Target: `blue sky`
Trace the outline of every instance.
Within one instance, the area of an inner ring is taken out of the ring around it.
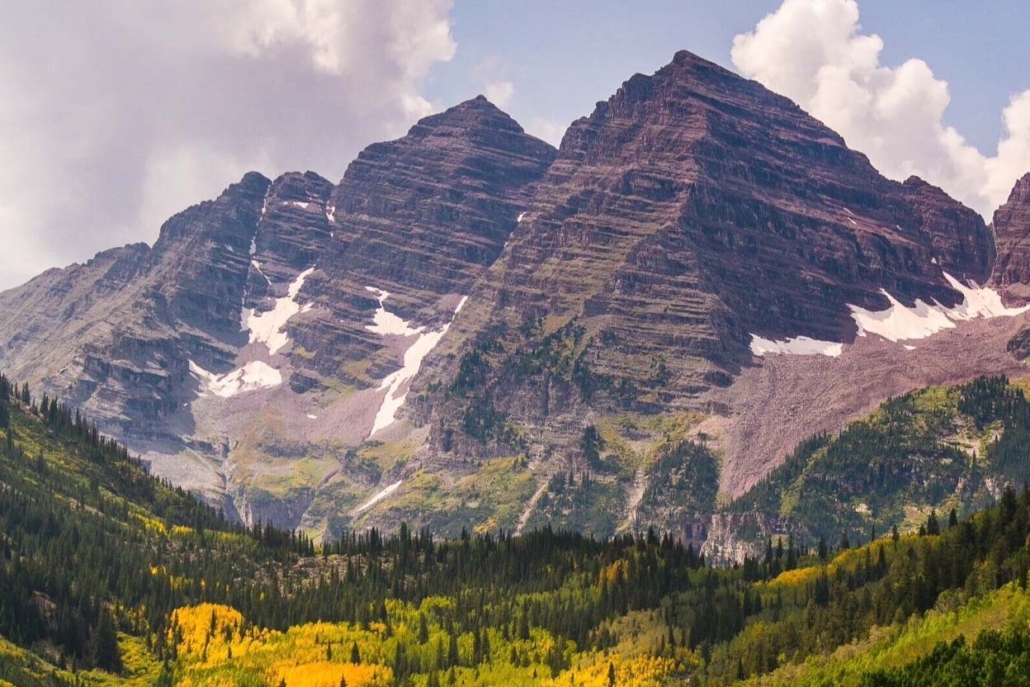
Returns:
[[[482,91],[482,83],[474,76],[478,65],[495,59],[497,77],[510,80],[516,89],[506,109],[522,123],[537,117],[567,124],[591,111],[596,101],[605,99],[634,72],[651,73],[670,61],[676,50],[686,49],[731,69],[730,50],[735,35],[753,29],[758,21],[781,5],[777,0],[702,2],[687,0],[564,2],[525,0],[517,2],[456,1],[452,15],[456,51],[452,61],[434,65],[424,92],[435,102],[452,104]],[[983,151],[994,151],[1000,131],[1000,112],[1012,93],[1030,88],[1030,42],[1026,34],[1030,21],[1030,3],[1010,2],[975,3],[956,0],[860,0],[862,28],[884,38],[883,63],[896,65],[913,56],[925,60],[938,76],[950,84],[952,99],[945,118]]]
[[[981,212],[987,220],[1030,164],[1030,3],[1013,0],[982,3],[954,0],[771,0],[704,2],[693,0],[508,0],[183,0],[143,3],[126,0],[36,0],[7,5],[0,33],[0,290],[16,285],[47,268],[84,260],[101,250],[135,241],[153,242],[164,219],[192,204],[210,198],[251,169],[273,177],[290,170],[313,170],[336,182],[359,151],[372,142],[399,137],[419,118],[485,92],[530,131],[556,143],[568,123],[587,114],[635,72],[652,73],[685,48],[787,95],[837,131],[886,175],[899,180],[916,173]]]

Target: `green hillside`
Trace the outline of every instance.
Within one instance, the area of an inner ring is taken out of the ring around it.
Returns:
[[[783,465],[728,509],[734,513],[757,513],[783,531],[789,531],[807,541],[839,542],[844,535],[852,541],[867,540],[872,532],[887,533],[895,526],[905,531],[917,528],[934,511],[943,518],[953,509],[962,517],[998,500],[1005,485],[1020,485],[1030,480],[1030,407],[1023,389],[1000,377],[991,377],[953,388],[928,388],[886,401],[872,415],[854,422],[837,436],[816,436],[802,443]]]
[[[435,541],[427,532],[353,533],[319,547],[297,535],[270,528],[235,526],[180,491],[154,480],[123,448],[99,435],[90,423],[51,399],[32,399],[28,391],[0,378],[0,685],[366,685],[727,685],[749,680],[758,684],[931,684],[940,676],[968,675],[969,665],[990,665],[1002,684],[1016,684],[1026,659],[1023,643],[1030,605],[1025,589],[1030,562],[1030,491],[1003,489],[997,502],[969,515],[923,519],[922,533],[888,536],[856,548],[798,546],[793,538],[770,543],[764,555],[732,567],[711,567],[693,550],[655,532],[601,541],[544,527],[522,536],[467,533],[453,541]],[[927,417],[947,416],[956,437],[955,418],[969,418],[971,436],[981,436],[977,464],[1018,466],[1004,447],[1006,435],[1021,428],[1022,394],[1001,380],[983,380],[957,390],[919,392],[867,421],[876,429],[923,427]],[[672,443],[667,454],[676,489],[712,469],[702,453]],[[956,457],[952,438],[933,443],[930,430],[916,438],[899,429],[891,435],[928,455]],[[813,482],[811,469],[803,474],[795,513],[803,515]],[[798,451],[827,454],[827,447],[850,439],[818,437]],[[891,504],[913,497],[900,486]]]

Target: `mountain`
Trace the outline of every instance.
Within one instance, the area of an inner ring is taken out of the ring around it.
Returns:
[[[1023,304],[1030,300],[1030,172],[1017,182],[1006,203],[995,211],[992,225],[996,234],[998,257],[991,283],[1001,289],[1007,300],[1017,304]]]
[[[143,454],[155,473],[196,491],[247,522],[264,519],[297,527],[319,484],[327,485],[342,468],[339,454],[367,439],[388,392],[402,394],[413,371],[404,369],[407,352],[439,337],[475,278],[499,254],[533,185],[553,160],[554,148],[525,134],[515,122],[481,97],[420,121],[404,139],[368,147],[350,167],[338,187],[312,172],[286,174],[273,181],[252,172],[213,201],[190,208],[166,222],[154,247],[139,245],[100,254],[88,263],[46,273],[19,288],[0,294],[0,363],[7,370],[89,412],[103,428]],[[351,472],[348,490],[359,495],[377,482],[380,468],[366,466]],[[380,382],[393,374],[397,388],[380,389]]]
[[[490,406],[522,428],[577,424],[591,411],[700,409],[705,390],[726,385],[751,362],[755,342],[805,337],[828,342],[852,342],[859,331],[848,305],[879,312],[892,305],[882,291],[909,305],[917,299],[952,306],[963,300],[944,275],[985,282],[995,253],[992,236],[977,214],[915,177],[902,184],[887,180],[837,135],[788,100],[684,51],[652,77],[636,75],[590,116],[573,123],[507,251],[485,277],[468,316],[458,319],[453,344],[479,340],[494,348],[490,370],[475,370],[483,384],[463,392],[467,401],[443,416],[437,436],[444,437],[469,412]],[[521,365],[525,351],[546,335],[570,342],[575,357],[563,372]],[[445,382],[462,377],[460,359],[441,374]]]
[[[1026,377],[1026,311],[1017,300],[1026,223],[1024,182],[988,228],[977,214],[920,179],[887,180],[835,133],[787,99],[685,51],[654,75],[636,75],[567,131],[559,151],[536,139],[481,96],[419,122],[401,139],[367,147],[336,185],[312,172],[246,176],[215,200],[189,209],[166,222],[156,243],[104,252],[86,264],[48,272],[0,297],[0,367],[83,410],[145,460],[154,474],[186,487],[245,523],[268,522],[330,538],[348,530],[409,524],[456,537],[463,529],[524,531],[550,523],[604,536],[651,524],[699,546],[732,546],[724,509],[769,476],[812,434],[835,434],[891,397],[923,387],[959,385],[985,374]]]
[[[928,384],[955,384],[985,373],[1025,374],[995,328],[1015,325],[1017,310],[981,307],[993,294],[973,287],[988,280],[995,257],[993,235],[977,214],[915,177],[901,184],[884,178],[835,134],[788,100],[688,53],[681,53],[653,76],[634,76],[592,115],[573,123],[507,249],[490,269],[415,387],[424,398],[415,417],[433,427],[429,442],[443,472],[468,471],[466,455],[488,460],[519,454],[535,473],[533,500],[517,524],[538,523],[537,514],[603,532],[632,526],[670,433],[705,438],[719,456],[718,483],[702,490],[710,494],[687,514],[670,499],[663,523],[685,533],[702,528],[715,500],[740,497],[813,432],[839,430],[886,398]],[[593,494],[555,507],[546,483],[556,472],[590,474]],[[608,452],[605,468],[580,447],[590,426],[597,426]]]

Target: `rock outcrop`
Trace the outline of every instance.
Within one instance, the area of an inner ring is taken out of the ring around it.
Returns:
[[[684,51],[653,76],[637,75],[568,130],[559,151],[525,133],[516,122],[481,97],[419,121],[402,139],[370,146],[351,164],[337,186],[314,172],[246,176],[215,200],[188,209],[166,222],[154,247],[134,245],[100,254],[87,264],[51,271],[0,298],[0,365],[14,377],[81,407],[150,463],[155,473],[202,493],[248,522],[261,520],[335,536],[347,528],[408,523],[455,535],[464,527],[522,529],[553,520],[603,535],[647,525],[669,529],[697,544],[725,557],[739,555],[733,530],[762,524],[710,517],[766,475],[809,432],[832,432],[884,398],[927,383],[961,381],[982,371],[1020,369],[1005,345],[1024,323],[967,282],[985,283],[995,263],[994,238],[980,217],[923,180],[888,181],[836,134],[783,97]],[[995,219],[999,251],[995,281],[1011,300],[1030,295],[1027,207],[1030,183],[1025,179]],[[860,330],[854,307],[875,324],[889,318],[888,309],[952,330],[918,348]],[[837,357],[760,356],[795,346]],[[972,318],[1003,309],[1004,321]],[[949,350],[963,359],[941,372]]]
[[[410,363],[406,355],[426,331],[436,340],[472,284],[500,253],[537,182],[557,153],[551,146],[526,134],[511,118],[480,97],[418,122],[403,139],[371,146],[350,166],[339,187],[315,173],[286,173],[273,181],[251,172],[215,200],[194,206],[166,221],[153,248],[140,244],[102,253],[87,263],[49,272],[0,296],[0,364],[8,373],[85,410],[102,428],[140,452],[158,474],[203,493],[213,502],[246,519],[299,526],[320,488],[358,494],[374,487],[382,471],[365,466],[345,471],[330,444],[353,448],[367,438],[387,395],[407,393],[407,381],[387,387],[381,382]]]
[[[15,375],[86,410],[108,432],[127,440],[137,439],[177,441],[184,427],[171,419],[183,402],[193,395],[187,364],[191,357],[225,365],[235,357],[235,347],[246,340],[240,336],[239,317],[249,266],[248,249],[255,233],[268,180],[259,174],[249,174],[214,201],[201,203],[167,220],[153,249],[139,244],[102,253],[83,265],[49,271],[20,288],[0,294],[0,309],[9,314],[0,324],[0,360]]]
[[[995,255],[991,233],[977,214],[920,179],[899,183],[880,176],[865,156],[847,148],[842,138],[785,98],[685,51],[671,63],[651,76],[635,75],[589,116],[574,123],[565,136],[558,156],[539,186],[509,246],[483,280],[444,357],[436,358],[436,374],[423,377],[423,384],[441,383],[451,389],[432,412],[438,448],[502,453],[513,449],[508,424],[560,443],[592,413],[622,409],[644,412],[703,409],[707,390],[729,384],[742,367],[752,364],[752,335],[778,341],[801,336],[828,342],[852,342],[858,332],[848,305],[881,311],[891,306],[883,291],[909,306],[917,299],[951,306],[963,300],[943,274],[984,283]],[[474,440],[454,442],[471,428]]]
[[[993,217],[993,226],[996,236],[998,257],[991,280],[992,284],[999,288],[1009,303],[1021,305],[1030,302],[1030,172],[1016,183],[1006,203],[997,209]]]

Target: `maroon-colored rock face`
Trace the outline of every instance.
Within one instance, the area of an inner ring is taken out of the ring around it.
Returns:
[[[424,118],[399,140],[368,146],[349,167],[330,200],[339,245],[328,268],[339,283],[374,284],[405,300],[411,298],[419,307],[444,294],[466,294],[484,269],[493,263],[516,226],[517,215],[524,210],[534,184],[542,177],[557,153],[553,147],[526,134],[515,121],[480,96],[437,115]]]
[[[842,138],[787,99],[685,51],[653,76],[636,75],[567,132],[556,160],[537,188],[525,218],[470,306],[473,314],[456,322],[459,342],[502,338],[507,359],[492,352],[493,370],[478,373],[485,381],[462,408],[445,412],[452,433],[467,409],[488,399],[499,411],[528,426],[554,425],[563,414],[613,406],[641,409],[687,407],[713,384],[724,384],[751,359],[751,334],[776,339],[799,336],[847,343],[857,335],[847,304],[882,310],[889,306],[881,288],[909,305],[917,298],[954,304],[962,297],[950,288],[941,271],[983,283],[989,273],[993,252],[992,237],[979,215],[917,178],[902,184],[883,178],[864,156],[848,149]],[[572,344],[576,357],[565,376],[517,362],[544,335],[572,319],[583,330]],[[458,363],[440,363],[444,380],[459,375]]]
[[[996,210],[993,217],[993,224],[997,245],[997,258],[991,282],[1001,290],[1006,301],[1010,304],[1024,304],[1030,301],[1030,172],[1017,182],[1012,191],[1007,202]]]
[[[293,361],[303,369],[303,385],[328,376],[362,387],[371,385],[399,367],[401,359],[386,350],[387,341],[367,329],[379,304],[369,287],[389,292],[388,310],[420,326],[437,327],[450,320],[459,298],[472,293],[472,285],[497,258],[527,204],[533,185],[542,177],[557,152],[553,147],[525,133],[515,121],[481,96],[419,121],[402,139],[370,146],[355,159],[323,205],[331,240],[317,260],[303,266],[317,267],[302,292],[318,306],[311,317],[296,322],[295,337],[306,350],[320,352],[313,358]],[[373,361],[365,367],[346,364],[355,361]]]
[[[502,249],[528,199],[531,186],[543,175],[557,151],[527,134],[511,118],[480,97],[418,122],[403,139],[369,146],[350,167],[338,187],[313,172],[285,174],[273,181],[251,172],[214,200],[197,204],[167,220],[153,249],[142,244],[105,252],[85,264],[47,272],[26,285],[0,295],[0,362],[5,370],[87,410],[107,430],[124,439],[172,441],[191,430],[192,419],[179,417],[198,392],[188,366],[191,361],[214,374],[228,373],[261,352],[249,351],[248,316],[268,313],[304,272],[297,300],[310,306],[284,323],[284,332],[297,347],[286,347],[278,364],[293,390],[300,392],[339,381],[359,389],[372,387],[401,364],[402,355],[383,337],[367,330],[378,304],[366,286],[390,291],[390,311],[401,313],[416,325],[438,326]]]

